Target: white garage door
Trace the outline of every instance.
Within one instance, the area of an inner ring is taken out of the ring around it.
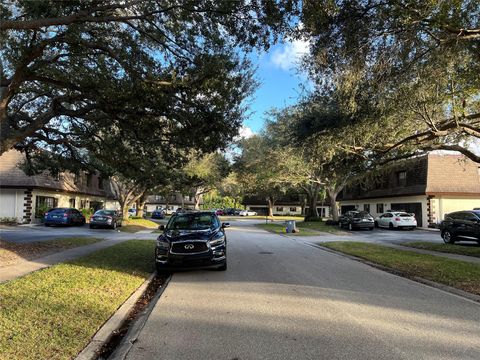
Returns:
[[[0,195],[0,217],[15,217],[15,209],[16,205],[15,201],[16,195],[15,190],[1,190]]]

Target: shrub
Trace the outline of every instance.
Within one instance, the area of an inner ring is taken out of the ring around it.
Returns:
[[[326,223],[326,225],[334,226],[338,226],[339,222],[334,220],[327,220]]]
[[[0,224],[12,225],[16,225],[17,223],[17,218],[13,217],[1,217],[0,220]]]
[[[322,218],[320,217],[305,217],[304,221],[307,222],[322,222]]]

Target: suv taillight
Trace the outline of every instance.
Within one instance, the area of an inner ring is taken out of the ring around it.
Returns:
[[[398,217],[393,220],[397,221],[401,221],[401,218]]]

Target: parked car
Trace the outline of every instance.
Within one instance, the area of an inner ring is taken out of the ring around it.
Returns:
[[[58,225],[84,225],[86,221],[85,218],[81,212],[74,208],[54,208],[47,211],[44,215],[44,222],[45,226]]]
[[[165,212],[161,207],[160,209],[156,209],[152,211],[151,216],[152,219],[164,219],[165,217]]]
[[[249,210],[243,210],[239,212],[239,216],[256,216],[257,214],[257,212]]]
[[[89,225],[91,229],[99,227],[108,227],[114,229],[122,226],[123,217],[122,217],[121,213],[114,210],[109,210],[104,209],[96,211],[91,217],[89,221]]]
[[[393,229],[406,228],[412,230],[417,227],[417,222],[414,214],[409,213],[401,211],[395,212],[397,211],[388,211],[375,219],[375,227],[379,227]]]
[[[136,216],[137,211],[136,210],[135,208],[130,208],[132,209],[128,209],[128,215],[131,216]]]
[[[339,225],[341,228],[345,227],[350,230],[359,229],[364,229],[366,228],[370,230],[374,230],[374,220],[371,214],[367,212],[363,211],[349,211],[339,218]]]
[[[159,273],[181,268],[207,268],[212,267],[223,271],[227,269],[227,242],[225,228],[229,227],[228,223],[221,223],[217,216],[213,213],[208,211],[196,212],[177,214],[171,218],[166,226],[162,225],[158,228],[164,232],[158,237],[155,252],[156,266]]]
[[[452,244],[456,241],[462,241],[466,240],[477,241],[480,245],[480,210],[464,211],[454,212],[446,215],[444,221],[442,221],[440,225],[441,235],[445,243]]]
[[[165,211],[165,215],[170,215],[174,214],[174,210],[170,208],[166,207],[168,208],[165,208],[164,213]]]
[[[216,215],[218,216],[222,216],[226,215],[225,211],[221,209],[217,209],[215,212]]]

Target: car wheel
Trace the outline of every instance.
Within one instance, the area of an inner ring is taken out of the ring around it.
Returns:
[[[90,224],[89,227],[90,229],[94,229],[96,227],[92,224]]]
[[[116,222],[115,221],[111,224],[113,225],[111,226],[113,230],[115,230],[117,226]]]
[[[46,227],[50,227],[51,225],[46,223],[44,224]]]
[[[392,230],[394,229],[394,227],[392,223],[389,223],[389,229]]]
[[[379,228],[379,225],[377,221],[376,222],[375,220],[374,225],[375,228]]]
[[[156,270],[158,275],[167,275],[171,272],[167,270],[161,266],[157,263],[156,266]]]
[[[351,223],[349,223],[348,226],[348,230],[352,231],[353,229],[353,227]]]
[[[374,227],[370,227],[369,229],[370,231],[374,230]]]
[[[452,235],[449,230],[444,230],[441,235],[442,237],[442,238],[446,244],[453,244],[455,243],[455,239]]]

